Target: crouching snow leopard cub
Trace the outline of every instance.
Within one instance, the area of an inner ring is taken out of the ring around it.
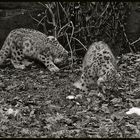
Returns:
[[[10,57],[12,63],[14,67],[19,69],[23,69],[27,66],[25,60],[30,58],[32,59],[36,59],[43,63],[50,71],[58,71],[59,69],[55,64],[62,62],[67,58],[68,54],[68,53],[58,41],[55,37],[51,36],[48,36],[48,37],[44,34],[38,31],[31,29],[20,28],[18,29],[12,30],[7,37],[0,51],[0,65],[2,65],[7,57]]]
[[[82,74],[79,80],[73,84],[77,88],[78,88],[83,91],[86,92],[90,90],[94,87],[96,87],[101,88],[104,93],[105,93],[105,89],[110,88],[112,88],[113,89],[116,85],[117,82],[120,81],[121,77],[119,73],[117,71],[117,67],[116,60],[110,49],[108,45],[102,41],[100,41],[92,44],[89,48],[84,58],[83,63]]]

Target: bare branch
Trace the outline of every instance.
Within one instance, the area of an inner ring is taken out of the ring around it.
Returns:
[[[139,38],[131,43],[129,44],[132,45],[133,45],[139,41],[140,41],[140,36]]]

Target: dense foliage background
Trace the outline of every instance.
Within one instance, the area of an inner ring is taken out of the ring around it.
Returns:
[[[122,47],[121,49],[122,44],[128,43],[126,37],[125,39],[124,23],[130,7],[130,4],[121,2],[68,2],[49,2],[45,3],[38,3],[41,4],[44,8],[45,6],[45,11],[42,15],[42,19],[39,21],[39,25],[45,23],[44,30],[47,34],[51,34],[55,36],[59,39],[62,40],[61,42],[72,49],[74,51],[78,49],[86,49],[92,42],[100,40],[103,40],[110,44],[115,51],[116,53],[116,50],[121,51]]]
[[[117,56],[123,53],[137,51],[136,47],[138,42],[135,42],[139,37],[140,28],[139,23],[140,23],[139,8],[139,2],[132,3],[134,2],[15,2],[0,2],[0,45],[2,45],[6,37],[11,30],[22,27],[29,28],[33,28],[41,31],[48,35],[52,35],[56,36],[63,46],[75,54],[75,52],[79,55],[84,55],[87,49],[92,42],[100,40],[104,40],[111,48],[115,56]]]

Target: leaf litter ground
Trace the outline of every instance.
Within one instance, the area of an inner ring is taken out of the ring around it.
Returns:
[[[24,70],[17,70],[10,66],[5,67],[0,69],[0,138],[7,137],[24,137],[61,138],[67,137],[78,138],[104,138],[108,137],[113,138],[131,138],[129,137],[140,138],[140,116],[136,115],[137,114],[127,115],[126,112],[132,107],[140,107],[140,76],[139,55],[133,54],[127,54],[119,58],[119,62],[120,72],[122,72],[124,77],[122,83],[124,88],[117,91],[108,91],[104,98],[96,95],[97,91],[92,91],[88,94],[85,94],[80,91],[72,86],[72,84],[77,78],[80,74],[80,72],[76,67],[71,70],[67,70],[61,71],[57,73],[49,73],[46,69],[36,65],[31,67]]]

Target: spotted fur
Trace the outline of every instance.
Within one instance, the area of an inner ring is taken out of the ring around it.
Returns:
[[[116,60],[110,49],[108,45],[102,41],[100,41],[92,44],[89,48],[84,58],[83,63],[82,70],[82,74],[79,80],[74,83],[74,86],[85,92],[86,92],[94,88],[101,88],[104,93],[105,91],[105,89],[108,88],[114,88],[114,86],[116,86],[117,80],[118,82],[121,78],[120,75],[117,71],[117,67]]]
[[[26,67],[25,58],[30,59],[30,58],[39,60],[41,62],[51,71],[59,71],[59,69],[55,64],[59,63],[65,60],[68,55],[68,53],[64,48],[58,41],[54,36],[47,36],[44,34],[36,30],[30,29],[20,28],[18,29],[12,30],[7,37],[0,51],[0,65],[2,65],[7,57],[10,57],[12,63],[14,67],[19,69],[23,69]]]

